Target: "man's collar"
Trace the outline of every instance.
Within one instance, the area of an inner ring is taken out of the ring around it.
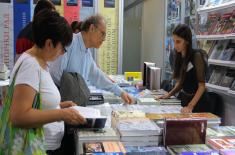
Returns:
[[[80,47],[82,51],[87,51],[88,48],[86,48],[84,42],[81,32],[79,33],[78,34],[78,38],[80,43]]]

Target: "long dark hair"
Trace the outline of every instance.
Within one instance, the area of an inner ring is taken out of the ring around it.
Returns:
[[[173,78],[176,79],[180,80],[180,82],[183,82],[185,77],[186,69],[187,71],[187,66],[189,62],[191,59],[193,53],[192,46],[192,34],[190,29],[187,25],[183,24],[178,24],[180,25],[177,25],[173,32],[173,36],[174,35],[183,39],[186,41],[187,41],[186,53],[185,57],[182,57],[181,53],[176,52],[176,49],[175,51],[174,70],[173,74]]]

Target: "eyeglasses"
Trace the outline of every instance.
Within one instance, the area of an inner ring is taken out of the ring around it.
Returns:
[[[102,38],[105,38],[106,36],[106,32],[99,29],[97,25],[96,27],[95,25],[96,29],[98,29],[102,36]]]

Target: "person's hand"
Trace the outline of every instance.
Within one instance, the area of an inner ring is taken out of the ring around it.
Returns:
[[[193,108],[190,106],[185,106],[187,107],[183,107],[181,110],[181,113],[192,113]]]
[[[67,108],[72,106],[76,106],[76,104],[74,102],[70,101],[65,101],[60,103],[60,106],[63,110],[63,108]]]
[[[156,96],[156,99],[166,99],[170,98],[170,94],[168,93],[165,94],[161,96]]]
[[[123,99],[125,103],[132,104],[134,103],[134,99],[127,93],[123,91],[121,94],[121,98]]]
[[[66,109],[61,109],[63,113],[62,118],[62,120],[68,124],[76,125],[79,124],[84,124],[86,123],[86,119],[82,116],[79,114],[79,112],[72,108],[64,108]]]

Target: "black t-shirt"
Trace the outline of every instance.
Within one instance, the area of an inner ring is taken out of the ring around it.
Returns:
[[[193,55],[188,65],[187,70],[185,76],[184,83],[183,81],[182,89],[186,92],[191,94],[192,93],[196,93],[196,92],[198,88],[198,83],[200,82],[204,82],[205,84],[205,63],[203,57],[203,56],[199,50],[193,50]]]

